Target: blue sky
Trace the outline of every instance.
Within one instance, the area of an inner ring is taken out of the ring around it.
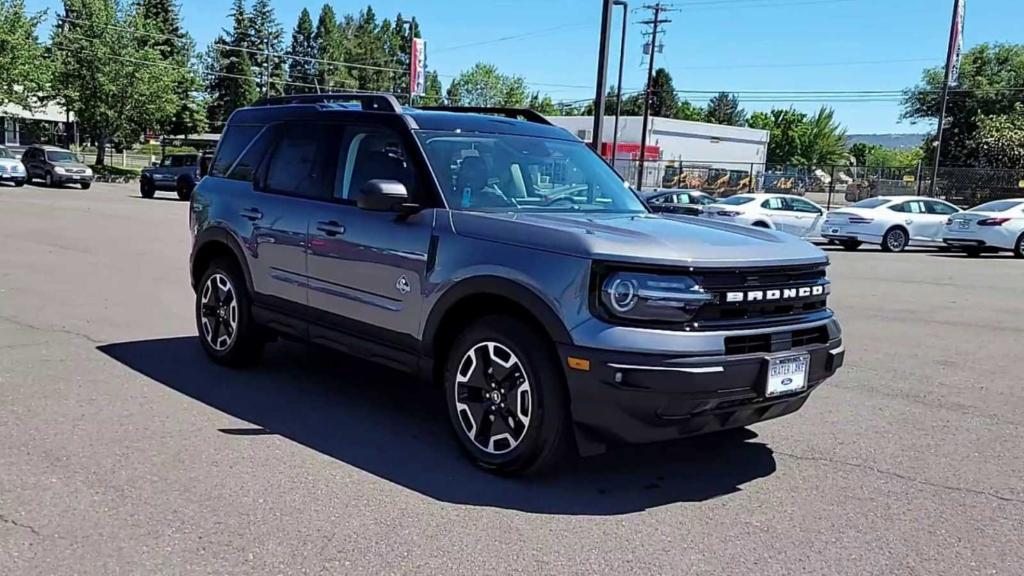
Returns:
[[[916,83],[924,66],[942,64],[946,50],[952,0],[676,0],[657,65],[670,69],[678,89],[701,91],[784,91],[899,90]],[[381,18],[399,13],[417,16],[428,44],[428,63],[444,80],[479,61],[494,63],[504,72],[521,75],[537,90],[548,93],[557,100],[592,98],[596,71],[596,52],[601,0],[374,0],[373,7]],[[967,0],[965,47],[984,42],[1024,42],[1024,0]],[[811,111],[823,104],[831,105],[850,133],[895,132],[925,132],[929,126],[900,123],[898,101],[840,102],[837,96],[818,96],[811,102],[793,103],[796,108]],[[202,47],[228,24],[227,15],[231,0],[181,0],[185,26]],[[642,26],[634,24],[648,16],[634,9],[641,1],[632,0],[624,84],[627,89],[641,88],[645,70],[641,61]],[[274,7],[289,33],[302,7],[308,7],[315,19],[322,3],[297,0],[277,0]],[[765,95],[744,95],[747,111],[789,106],[787,102],[767,103]],[[28,0],[29,9],[60,10],[60,0]],[[357,12],[366,2],[333,2],[337,13]],[[615,35],[617,39],[621,9],[616,9]],[[702,103],[703,95],[687,95],[694,103]],[[610,76],[614,78],[616,60],[611,61]],[[502,41],[505,37],[527,35]]]

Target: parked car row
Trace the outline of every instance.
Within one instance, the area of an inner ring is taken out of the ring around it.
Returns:
[[[885,252],[899,252],[909,247],[951,248],[961,250],[971,257],[987,252],[1009,251],[1024,258],[1024,198],[992,201],[965,211],[946,201],[934,198],[915,196],[884,196],[869,198],[830,212],[804,197],[781,194],[741,194],[719,200],[699,191],[663,189],[644,193],[645,198],[656,212],[705,217],[720,221],[787,232],[810,241],[837,244],[848,250],[856,250],[865,244],[878,245]]]
[[[94,175],[91,169],[79,160],[73,152],[56,146],[34,145],[27,148],[20,158],[5,147],[0,147],[0,182],[9,182],[19,187],[34,180],[40,180],[48,187],[70,184],[79,184],[83,190],[90,188]]]

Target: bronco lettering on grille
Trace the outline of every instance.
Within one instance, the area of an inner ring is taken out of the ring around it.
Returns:
[[[727,292],[725,302],[730,303],[765,301],[776,301],[827,295],[827,285],[816,285],[796,288]]]

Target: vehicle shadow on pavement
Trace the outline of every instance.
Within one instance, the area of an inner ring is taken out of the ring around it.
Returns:
[[[259,441],[259,436],[276,434],[374,475],[440,501],[540,513],[574,515],[605,515],[626,514],[673,503],[701,501],[736,492],[746,483],[772,474],[777,469],[772,450],[762,443],[750,441],[757,435],[748,430],[666,444],[619,449],[601,456],[581,460],[574,458],[554,474],[538,478],[504,479],[477,469],[463,457],[451,432],[441,398],[430,386],[412,381],[409,376],[331,351],[287,343],[270,345],[259,367],[249,371],[237,371],[213,365],[202,351],[196,337],[180,337],[99,345],[98,350],[120,363],[184,395],[255,426],[220,430],[243,441]]]

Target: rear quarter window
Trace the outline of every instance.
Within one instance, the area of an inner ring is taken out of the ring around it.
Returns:
[[[228,127],[222,135],[210,172],[210,176],[221,177],[226,176],[228,171],[243,152],[262,129],[262,126],[244,125],[234,125]]]

